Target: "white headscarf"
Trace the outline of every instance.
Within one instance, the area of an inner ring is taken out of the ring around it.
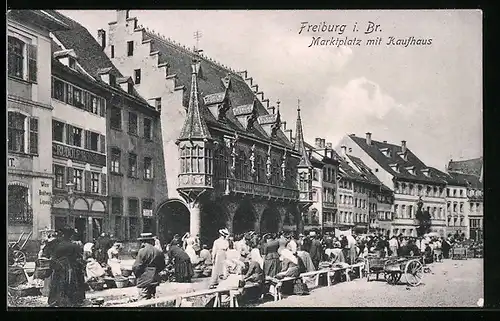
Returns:
[[[281,252],[281,257],[290,261],[295,264],[298,264],[298,259],[290,250],[285,248]]]
[[[293,239],[289,241],[286,248],[292,252],[294,255],[297,251],[297,244]]]
[[[356,241],[352,235],[349,234],[346,236],[348,241],[348,245],[349,247],[353,247],[356,246],[357,242]]]

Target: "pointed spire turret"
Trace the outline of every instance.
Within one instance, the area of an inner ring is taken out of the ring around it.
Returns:
[[[304,167],[312,167],[312,165],[309,158],[309,155],[305,147],[301,117],[300,112],[300,98],[298,101],[297,113],[296,130],[296,134],[294,142],[294,149],[298,151],[301,155],[301,160],[299,164],[299,166]]]
[[[180,135],[179,140],[188,139],[190,140],[195,139],[206,139],[211,138],[208,128],[204,120],[201,115],[200,108],[200,102],[198,88],[198,80],[197,82],[199,67],[199,63],[198,59],[194,59],[192,66],[192,76],[190,96],[188,109],[186,118]]]

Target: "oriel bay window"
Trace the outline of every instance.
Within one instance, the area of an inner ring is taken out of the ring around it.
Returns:
[[[204,173],[204,148],[200,146],[183,146],[181,149],[181,173]]]

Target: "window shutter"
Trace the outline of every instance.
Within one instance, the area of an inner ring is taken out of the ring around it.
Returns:
[[[31,82],[37,82],[37,47],[36,45],[28,44],[28,80]]]
[[[71,167],[67,167],[66,170],[66,175],[67,181],[65,182],[70,183],[70,182],[72,183],[74,182],[73,175],[73,168]]]
[[[87,130],[84,130],[84,137],[85,135],[84,144],[84,148],[86,149],[90,149],[91,144],[90,139],[91,141],[91,132]]]
[[[66,96],[67,94],[67,103],[71,105],[74,105],[73,100],[74,99],[73,94],[73,86],[69,84],[67,86]]]
[[[106,154],[106,150],[105,137],[104,135],[99,135],[100,148],[100,152]]]
[[[99,112],[100,116],[105,117],[106,107],[106,103],[105,99],[99,98],[98,98],[100,102],[99,107]]]
[[[91,193],[91,172],[86,170],[85,169],[84,174],[85,192],[87,193]]]
[[[106,195],[107,193],[107,175],[105,174],[101,174],[101,194]]]
[[[38,119],[35,117],[30,117],[29,120],[29,141],[30,143],[29,148],[29,152],[32,154],[38,154]]]
[[[67,124],[66,125],[66,144],[71,145],[73,145],[73,127],[71,125]]]
[[[54,98],[55,96],[55,94],[54,77],[51,77],[51,88],[52,96],[50,97]]]

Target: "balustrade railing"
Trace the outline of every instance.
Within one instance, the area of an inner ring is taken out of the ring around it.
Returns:
[[[222,191],[227,191],[252,195],[281,198],[288,199],[299,199],[299,192],[298,190],[285,187],[276,186],[263,183],[241,180],[233,178],[218,179],[216,183],[216,188]]]

